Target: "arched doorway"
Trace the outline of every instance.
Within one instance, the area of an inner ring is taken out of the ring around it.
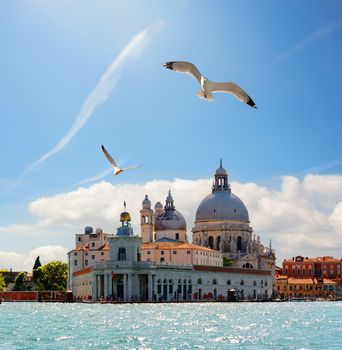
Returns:
[[[238,251],[241,251],[242,249],[242,240],[241,236],[238,236],[237,241],[237,247]]]
[[[211,249],[214,249],[214,240],[213,236],[209,236],[208,240],[208,244]]]
[[[117,281],[117,298],[120,299],[124,299],[124,285],[123,278],[120,277]]]

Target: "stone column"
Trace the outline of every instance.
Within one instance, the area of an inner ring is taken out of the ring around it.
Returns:
[[[128,293],[127,278],[127,274],[123,274],[123,282],[124,294],[123,292],[124,296],[124,301],[128,301],[128,295],[127,291]]]
[[[113,285],[112,274],[109,274],[109,294],[110,298],[112,297],[113,293]]]
[[[97,299],[97,275],[95,274],[93,275],[92,286],[92,301],[96,301]]]
[[[127,297],[128,301],[131,301],[132,299],[132,274],[130,273],[126,276],[128,277],[127,286]]]
[[[97,281],[98,289],[98,297],[102,297],[102,292],[101,294],[102,290],[102,275],[99,274],[98,277],[98,283]]]
[[[108,295],[108,275],[105,271],[104,273],[104,299],[106,299]]]
[[[153,296],[152,291],[153,287],[152,289],[152,274],[148,274],[148,301],[152,301]]]

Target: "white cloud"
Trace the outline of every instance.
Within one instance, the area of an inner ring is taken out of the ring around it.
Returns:
[[[56,246],[48,245],[36,248],[32,250],[26,254],[21,253],[0,251],[0,267],[4,269],[13,269],[13,271],[26,271],[31,272],[36,258],[39,256],[42,264],[43,265],[51,261],[56,260],[67,262],[67,258],[66,253],[69,250],[61,246]]]
[[[307,175],[302,181],[292,176],[286,176],[281,179],[280,189],[273,189],[253,183],[243,183],[235,182],[231,183],[232,191],[244,201],[248,209],[252,226],[256,234],[261,236],[262,242],[267,245],[270,238],[276,250],[279,264],[282,259],[300,254],[307,256],[328,255],[334,255],[340,257],[342,249],[342,176],[336,175]],[[85,226],[102,227],[105,232],[113,233],[119,225],[119,216],[123,208],[123,201],[127,202],[127,210],[131,212],[133,226],[135,233],[140,233],[140,215],[141,203],[147,193],[153,205],[158,201],[164,202],[170,188],[174,198],[176,207],[185,217],[190,237],[196,211],[202,199],[210,193],[212,180],[208,179],[190,180],[176,179],[172,181],[162,180],[155,180],[140,184],[122,184],[116,185],[103,181],[87,187],[80,187],[73,191],[49,197],[42,197],[30,203],[29,210],[37,219],[38,223],[34,225],[13,225],[0,228],[0,234],[8,231],[17,233],[22,231],[22,237],[32,234],[38,235],[46,231],[45,235],[62,228],[66,232],[71,235],[78,232],[82,232]]]
[[[59,142],[50,150],[30,165],[23,173],[21,177],[38,165],[42,163],[55,154],[62,150],[80,130],[89,119],[96,108],[107,100],[110,96],[119,79],[122,66],[130,59],[135,59],[142,54],[143,50],[150,39],[152,34],[162,26],[163,22],[159,21],[137,34],[118,55],[111,63],[95,87],[86,98],[72,126]]]

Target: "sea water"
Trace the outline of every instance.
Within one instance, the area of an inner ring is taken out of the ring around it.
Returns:
[[[0,304],[0,349],[170,349],[337,349],[342,350],[342,302],[294,302],[272,303],[185,303],[163,304],[93,304],[33,303],[7,303]]]

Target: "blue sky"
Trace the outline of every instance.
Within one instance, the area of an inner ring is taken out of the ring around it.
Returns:
[[[36,223],[37,218],[29,209],[30,203],[42,198],[77,191],[80,181],[86,189],[100,181],[84,182],[109,168],[100,148],[102,143],[123,166],[144,163],[143,167],[114,178],[109,174],[102,179],[118,187],[127,184],[141,185],[153,180],[172,181],[176,178],[193,180],[210,179],[221,156],[233,182],[257,184],[272,189],[280,188],[283,176],[292,175],[302,181],[307,173],[319,175],[342,175],[340,91],[342,78],[342,3],[338,1],[297,1],[277,2],[276,7],[273,1],[48,1],[5,1],[0,4],[1,127],[0,132],[0,231],[2,235],[0,252],[26,252],[49,243],[72,249],[75,226],[69,229],[69,238],[65,242],[66,229],[58,236],[59,226],[48,228],[56,234],[43,236],[18,233],[12,225],[28,225]],[[216,94],[214,104],[201,100],[196,95],[200,88],[195,79],[163,69],[162,63],[169,60],[193,61],[205,76],[214,81],[232,81],[243,87],[252,97],[260,109],[254,110],[226,94]],[[85,102],[109,67],[136,36],[144,32],[142,40],[115,71],[113,87],[103,100],[96,105],[86,121],[63,148],[37,165],[30,167],[55,146],[68,132],[79,115]],[[331,211],[340,203],[336,201]]]

